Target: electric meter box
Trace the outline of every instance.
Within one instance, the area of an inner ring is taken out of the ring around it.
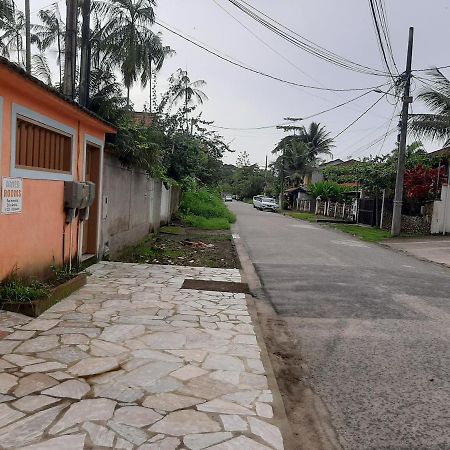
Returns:
[[[78,182],[72,181],[66,182],[64,184],[64,209],[75,209],[79,208],[83,200],[83,195],[85,195],[83,184]]]
[[[92,206],[93,202],[94,203],[96,192],[96,184],[90,181],[85,182],[88,186],[88,200],[87,198],[88,207]]]

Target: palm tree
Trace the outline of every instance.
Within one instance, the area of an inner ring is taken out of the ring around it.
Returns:
[[[334,146],[334,140],[330,137],[330,133],[326,131],[325,127],[316,122],[312,122],[307,129],[304,126],[300,132],[301,141],[305,143],[309,150],[309,156],[311,161],[322,155],[332,155],[331,151]]]
[[[148,47],[149,37],[151,34],[150,27],[155,21],[154,7],[156,4],[156,0],[123,0],[105,1],[98,0],[94,2],[94,8],[98,11],[100,16],[106,15],[107,21],[104,31],[104,34],[109,52],[114,55],[114,59],[122,74],[123,81],[127,89],[127,104],[129,107],[130,95],[130,88],[134,84],[141,73],[148,59]]]
[[[17,53],[17,62],[19,65],[23,65],[23,36],[25,32],[25,16],[20,10],[16,9],[13,2],[6,2],[8,1],[2,3],[2,15],[0,15],[0,51],[2,55],[7,58],[11,58],[9,53],[13,51]]]
[[[51,8],[40,10],[38,14],[41,24],[37,25],[33,25],[33,30],[36,37],[36,41],[38,48],[41,52],[45,51],[56,43],[58,56],[57,57],[57,63],[59,67],[59,79],[60,87],[62,84],[62,56],[64,52],[64,41],[65,25],[61,17],[60,11],[57,2],[50,7]]]
[[[175,51],[169,46],[164,46],[161,37],[161,33],[155,34],[151,32],[148,37],[146,45],[147,57],[142,68],[141,81],[142,88],[149,84],[149,108],[152,113],[152,78],[155,73],[160,71],[167,56],[171,56],[175,54]]]
[[[423,101],[430,109],[432,113],[420,114],[411,114],[410,125],[411,132],[418,138],[427,138],[431,140],[443,141],[445,146],[450,146],[450,80],[438,69],[434,69],[430,74],[433,78],[431,88],[424,91],[417,98]]]
[[[177,104],[180,100],[184,102],[184,107],[186,126],[187,133],[189,131],[188,114],[188,109],[189,105],[195,103],[203,104],[204,101],[208,99],[207,95],[201,90],[199,88],[207,84],[204,80],[191,81],[189,77],[188,72],[180,68],[170,79],[172,85],[171,92],[172,96],[171,100],[171,104]]]

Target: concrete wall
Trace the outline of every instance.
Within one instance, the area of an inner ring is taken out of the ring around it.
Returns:
[[[443,185],[441,193],[441,200],[435,201],[434,204],[433,213],[431,223],[431,234],[443,234],[450,233],[450,187],[447,185]]]
[[[150,178],[144,171],[137,169],[130,169],[122,166],[118,159],[109,153],[105,151],[104,162],[103,187],[103,209],[101,239],[104,257],[108,254],[112,256],[116,255],[125,247],[136,244],[151,232],[157,231],[161,225],[169,223],[171,218],[178,208],[179,192],[177,188],[167,188],[161,180]]]

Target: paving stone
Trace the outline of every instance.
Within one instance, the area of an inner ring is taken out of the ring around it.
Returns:
[[[44,359],[32,357],[33,356],[14,354],[8,354],[3,356],[4,359],[18,366],[25,366],[27,365],[40,363],[45,361]]]
[[[244,391],[240,391],[229,394],[222,396],[222,399],[238,403],[245,406],[249,406],[253,405],[257,397],[260,395],[261,391],[259,390],[246,390]]]
[[[57,384],[56,380],[45,374],[38,373],[34,373],[20,379],[18,385],[13,392],[16,397],[22,397],[30,394],[36,392],[49,388]]]
[[[65,369],[67,366],[64,364],[57,362],[43,362],[45,363],[41,363],[30,365],[23,367],[21,371],[24,373],[32,373],[39,372],[39,373],[51,371],[61,369]]]
[[[266,376],[248,373],[242,373],[240,379],[241,384],[244,385],[254,388],[263,389],[267,389],[268,385]]]
[[[56,434],[77,424],[87,421],[95,420],[104,421],[108,420],[112,417],[116,404],[117,403],[109,399],[86,399],[71,405],[69,409],[65,414],[50,430],[50,434]]]
[[[167,437],[163,439],[153,443],[146,443],[140,446],[139,446],[137,450],[175,450],[180,447],[178,447],[181,441],[177,438],[173,437]]]
[[[203,368],[208,369],[224,370],[239,371],[245,371],[243,362],[239,358],[232,356],[216,354],[209,354],[206,359],[202,365]]]
[[[59,405],[23,418],[5,427],[0,430],[0,442],[2,447],[8,449],[16,449],[31,443],[43,435],[46,429],[55,419],[62,409],[64,409],[66,405]]]
[[[12,340],[25,340],[30,339],[37,333],[34,331],[28,331],[16,330],[16,331],[6,336],[5,339]]]
[[[264,372],[264,367],[260,359],[247,359],[247,364],[250,369],[256,373],[261,374],[265,373]]]
[[[133,350],[131,353],[131,357],[139,359],[148,359],[156,361],[177,362],[182,362],[182,359],[176,356],[159,351],[146,349],[140,349],[138,350]]]
[[[46,352],[38,353],[37,356],[44,358],[47,360],[53,360],[61,362],[65,364],[72,364],[79,361],[89,357],[89,354],[81,350],[78,346],[74,345],[65,345],[60,347]]]
[[[91,441],[93,445],[110,448],[112,448],[115,436],[115,433],[104,426],[99,425],[89,422],[85,422],[87,423],[83,423],[82,428],[88,432]]]
[[[29,445],[18,450],[77,450],[83,450],[86,434],[74,434],[76,435],[71,435],[59,437],[47,440],[41,443]]]
[[[118,437],[116,441],[116,443],[114,447],[116,449],[132,450],[134,446],[129,442],[122,438]]]
[[[52,349],[57,347],[59,339],[58,336],[39,336],[24,342],[18,347],[15,350],[15,352],[20,353],[33,353],[45,351]]]
[[[183,381],[185,381],[198,377],[207,373],[209,372],[198,367],[191,365],[186,365],[175,371],[170,374],[171,376]]]
[[[0,373],[0,394],[5,394],[18,383],[18,379],[16,376],[6,373]]]
[[[229,401],[224,400],[220,399],[215,399],[196,406],[199,411],[201,411],[225,414],[250,415],[255,415],[255,412],[249,409],[242,406]]]
[[[273,411],[272,406],[266,403],[258,402],[255,404],[257,415],[266,418],[272,418],[273,416]]]
[[[169,352],[177,356],[183,357],[186,361],[191,362],[202,362],[206,356],[208,352],[201,350],[169,350]]]
[[[130,352],[129,349],[123,346],[110,342],[95,339],[90,342],[90,351],[91,355],[96,356],[114,356]]]
[[[18,347],[21,342],[22,341],[3,340],[5,339],[1,340],[0,341],[0,355],[4,355],[12,352],[17,347]]]
[[[0,359],[0,371],[2,372],[7,369],[17,368],[16,367],[14,364],[10,363],[7,361],[3,359]]]
[[[62,381],[73,378],[73,376],[61,371],[58,371],[54,372],[48,373],[48,375],[57,380]]]
[[[81,360],[73,366],[68,369],[69,373],[77,376],[84,377],[92,375],[100,374],[114,370],[118,368],[119,364],[116,358],[110,357],[92,357]]]
[[[180,333],[166,332],[157,332],[152,334],[144,336],[140,338],[146,345],[153,349],[181,349],[185,346],[186,342],[186,337]]]
[[[204,400],[198,398],[185,396],[171,393],[162,393],[162,394],[147,396],[143,403],[143,406],[159,410],[172,412],[176,410],[188,408],[198,404],[204,402]]]
[[[64,398],[80,399],[86,395],[90,390],[90,385],[84,381],[78,380],[67,380],[60,384],[44,391],[42,393],[50,396]]]
[[[0,394],[0,403],[9,402],[15,399],[14,398],[14,397],[8,395]]]
[[[238,385],[240,382],[240,372],[234,371],[217,370],[210,374],[210,377],[216,380],[235,385]]]
[[[91,338],[95,338],[100,334],[101,330],[95,327],[80,327],[70,326],[65,327],[61,326],[60,327],[56,327],[52,329],[42,333],[42,335],[53,335],[76,334],[83,334]]]
[[[182,364],[180,363],[157,361],[145,365],[133,370],[126,374],[118,377],[118,381],[131,387],[138,387],[145,388],[151,386],[154,382],[163,377],[178,369]]]
[[[24,414],[18,411],[13,409],[9,406],[6,404],[2,403],[1,405],[0,403],[0,428],[5,426],[12,422],[17,420],[24,416]]]
[[[191,434],[184,437],[183,442],[189,449],[194,450],[200,450],[210,446],[227,440],[232,438],[233,434],[229,432],[220,432],[216,433]]]
[[[269,423],[260,420],[253,417],[250,417],[248,420],[250,427],[251,432],[256,435],[262,438],[266,442],[278,450],[284,450],[283,440],[279,429],[275,426]]]
[[[189,410],[182,411],[176,411],[167,415],[167,416],[155,424],[150,429],[150,431],[158,433],[163,433],[176,436],[183,436],[188,434],[214,432],[221,431],[221,428],[219,424],[205,413]]]
[[[245,436],[240,436],[225,442],[209,447],[209,450],[244,450],[242,449],[249,450],[273,450],[269,447],[261,444]]]
[[[145,327],[142,325],[114,325],[110,326],[100,334],[99,339],[106,341],[115,342],[122,342],[127,339],[131,339],[140,336],[145,333]]]
[[[138,428],[131,426],[119,423],[113,421],[109,421],[107,426],[125,439],[127,441],[132,443],[136,445],[140,445],[147,441],[148,437],[146,432]]]
[[[248,424],[246,420],[237,415],[220,415],[220,418],[226,431],[246,431],[248,428]]]
[[[61,399],[57,399],[43,395],[32,395],[26,396],[21,398],[13,403],[14,406],[21,411],[29,413],[33,412],[52,404],[57,403]]]
[[[61,342],[64,344],[68,345],[73,344],[73,345],[80,344],[87,344],[91,341],[90,340],[86,335],[80,334],[66,334],[62,336],[61,337]]]
[[[104,385],[102,384],[94,386],[94,397],[103,397],[115,400],[121,402],[135,402],[141,399],[144,395],[144,391],[135,387],[132,388],[118,383],[109,383]]]
[[[56,326],[60,321],[59,319],[57,320],[33,319],[35,320],[33,320],[27,324],[22,326],[20,329],[25,330],[46,331]]]
[[[178,393],[189,396],[195,396],[209,400],[225,394],[231,393],[236,391],[236,386],[231,384],[222,382],[212,379],[208,375],[196,378],[195,378],[185,383],[184,386],[177,390]]]
[[[128,425],[136,427],[142,427],[147,426],[154,423],[162,418],[163,416],[150,409],[146,407],[131,406],[129,407],[124,407],[117,409],[113,417],[113,421],[119,423]]]

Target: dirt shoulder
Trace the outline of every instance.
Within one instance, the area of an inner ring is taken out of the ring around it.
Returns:
[[[163,227],[158,234],[152,234],[136,245],[125,249],[114,261],[125,262],[203,267],[226,268],[240,268],[240,265],[230,231],[226,230],[206,230],[181,226],[177,224],[173,226]]]

